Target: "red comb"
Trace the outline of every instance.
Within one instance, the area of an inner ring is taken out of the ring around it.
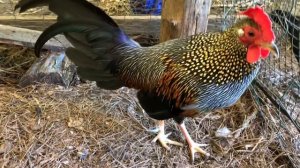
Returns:
[[[267,42],[271,42],[275,40],[275,36],[273,31],[272,30],[272,23],[268,15],[267,14],[261,7],[257,6],[256,7],[247,9],[246,11],[241,12],[241,14],[245,15],[252,19],[260,26],[263,36],[263,40]]]

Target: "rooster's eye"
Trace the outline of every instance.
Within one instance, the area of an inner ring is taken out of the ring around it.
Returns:
[[[250,32],[252,31],[248,32],[248,34],[250,37],[254,37],[255,33],[254,35],[254,32]]]

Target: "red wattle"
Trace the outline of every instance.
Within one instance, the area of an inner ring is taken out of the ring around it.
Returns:
[[[261,54],[262,58],[267,58],[270,52],[270,51],[265,49],[261,49]]]
[[[247,62],[251,63],[251,64],[256,62],[258,61],[262,51],[260,47],[254,46],[249,46],[248,48],[246,60],[247,60]]]

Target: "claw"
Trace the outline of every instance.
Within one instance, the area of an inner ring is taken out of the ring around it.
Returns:
[[[190,142],[189,145],[191,157],[191,161],[194,162],[195,154],[197,152],[198,152],[206,156],[206,157],[210,157],[210,154],[205,151],[201,148],[200,147],[208,146],[208,144],[199,144],[194,142]]]
[[[191,161],[194,162],[195,153],[197,152],[202,154],[206,156],[206,157],[210,157],[210,154],[205,151],[201,148],[200,147],[208,146],[208,144],[199,144],[194,142],[190,136],[183,122],[180,126],[179,124],[179,126],[185,138],[186,139],[189,146],[191,157]]]
[[[152,140],[153,143],[157,141],[158,140],[161,144],[162,146],[168,150],[170,150],[170,148],[167,144],[175,145],[179,146],[183,146],[183,144],[176,141],[175,141],[168,139],[168,136],[172,133],[164,134],[164,131],[160,131],[156,137]]]
[[[159,132],[156,137],[152,140],[152,143],[156,142],[158,140],[161,144],[162,146],[168,150],[170,150],[170,148],[167,144],[175,145],[179,146],[183,146],[183,144],[172,140],[168,139],[168,136],[172,133],[165,134],[164,127],[164,121],[158,121],[158,123],[157,123]]]

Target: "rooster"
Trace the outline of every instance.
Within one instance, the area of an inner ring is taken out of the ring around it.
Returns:
[[[137,97],[142,107],[151,118],[156,119],[159,131],[153,142],[159,141],[163,147],[169,149],[168,144],[179,145],[183,144],[169,139],[164,130],[164,120],[174,119],[182,132],[189,146],[192,162],[194,158],[194,154],[198,152],[206,156],[211,155],[201,148],[201,144],[194,142],[187,130],[183,120],[188,117],[193,117],[198,114],[233,105],[241,96],[256,76],[260,67],[261,58],[266,58],[271,53],[278,55],[278,49],[274,43],[275,39],[270,18],[261,7],[254,7],[240,13],[246,16],[226,31],[215,33],[202,33],[184,38],[170,40],[150,47],[142,47],[132,39],[101,9],[84,0],[22,0],[15,6],[22,12],[38,6],[48,6],[51,11],[58,15],[57,22],[45,29],[36,42],[35,49],[36,55],[39,56],[43,45],[51,38],[58,34],[62,34],[70,41],[73,46],[66,49],[66,54],[77,66],[78,75],[82,78],[96,82],[99,87],[112,90],[124,87],[134,88],[138,90]]]

